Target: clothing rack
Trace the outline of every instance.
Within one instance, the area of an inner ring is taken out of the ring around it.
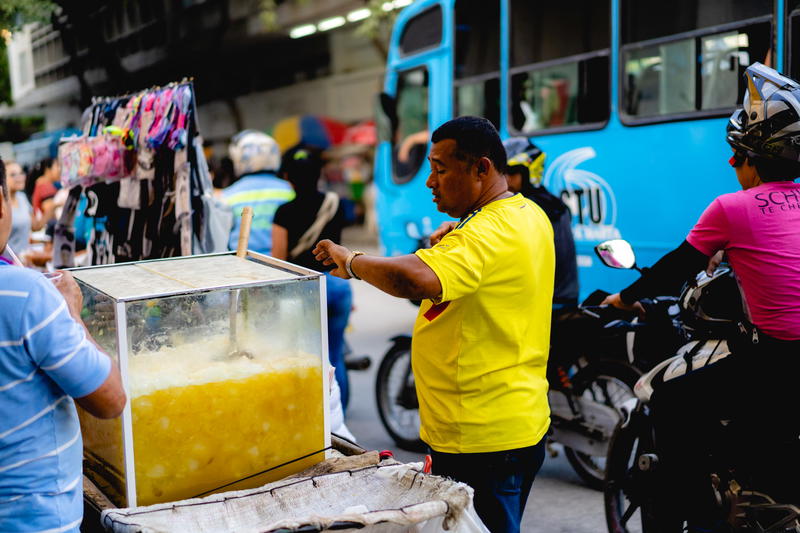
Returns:
[[[57,268],[74,266],[76,220],[88,221],[91,229],[87,242],[91,265],[190,255],[197,248],[203,248],[204,203],[198,200],[208,192],[203,174],[207,169],[199,139],[193,78],[185,78],[180,81],[117,96],[93,97],[91,105],[83,112],[82,135],[63,139],[59,149],[63,186],[71,192],[57,223],[54,238],[54,264]]]

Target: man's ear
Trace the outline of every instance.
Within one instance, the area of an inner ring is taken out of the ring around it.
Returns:
[[[5,197],[6,192],[4,187],[0,186],[0,218],[2,218],[7,215],[6,214],[4,210],[6,195]]]
[[[486,157],[482,157],[478,159],[476,165],[477,169],[479,178],[483,179],[482,178],[488,175],[491,165],[491,161]]]

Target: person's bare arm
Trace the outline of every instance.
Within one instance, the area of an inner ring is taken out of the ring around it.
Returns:
[[[52,200],[47,200],[41,204],[43,210],[38,212],[34,211],[31,217],[31,230],[35,232],[41,230],[46,224],[49,219],[53,217],[54,207]]]
[[[85,396],[76,399],[77,403],[96,418],[115,418],[121,414],[125,406],[127,400],[118,366],[112,360],[110,373],[101,386],[93,392]],[[81,291],[70,272],[60,271],[61,277],[53,281],[54,285],[65,298],[70,314],[74,320],[84,328],[86,338],[108,357],[97,342],[93,339],[81,318],[80,314],[82,309],[83,299]]]
[[[41,202],[41,210],[38,212],[34,212],[32,219],[32,230],[37,231],[43,228],[50,220],[55,218],[56,205],[53,197],[49,197]]]
[[[356,256],[351,264],[352,271],[361,279],[393,296],[408,299],[435,299],[442,295],[441,283],[433,270],[414,254],[394,257],[379,257],[363,255]],[[326,265],[337,264],[331,274],[344,279],[350,279],[345,266],[346,261],[351,252],[348,248],[336,244],[329,240],[323,240],[318,243],[313,252],[317,260]]]
[[[402,141],[398,150],[398,159],[402,162],[407,162],[409,158],[411,149],[414,146],[418,144],[425,144],[428,140],[428,131],[427,129],[409,135]]]
[[[277,259],[284,260],[288,260],[288,229],[273,223],[272,228],[272,247],[271,256]]]
[[[125,406],[127,399],[122,384],[121,377],[118,366],[112,361],[111,370],[107,378],[100,387],[90,394],[80,398],[76,398],[76,402],[84,409],[97,418],[106,419],[114,418],[120,416]]]

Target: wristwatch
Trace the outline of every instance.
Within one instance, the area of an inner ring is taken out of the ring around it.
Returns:
[[[345,268],[349,276],[357,280],[362,280],[354,273],[352,269],[352,262],[356,256],[363,255],[365,252],[353,250],[349,255],[346,260],[345,264]]]

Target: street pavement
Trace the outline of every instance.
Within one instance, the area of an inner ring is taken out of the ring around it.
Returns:
[[[355,308],[350,317],[350,325],[346,337],[355,355],[369,355],[373,362],[367,371],[350,371],[351,398],[345,422],[365,449],[392,450],[399,461],[422,461],[423,455],[403,451],[396,447],[380,422],[375,396],[375,377],[382,355],[390,348],[392,336],[411,333],[417,308],[407,301],[394,298],[363,282],[353,280],[352,284]],[[524,514],[522,531],[530,533],[602,533],[606,531],[602,493],[585,487],[561,452],[556,458],[548,456],[536,480]],[[375,242],[358,229],[345,231],[343,239],[345,245],[373,253],[378,253]]]

